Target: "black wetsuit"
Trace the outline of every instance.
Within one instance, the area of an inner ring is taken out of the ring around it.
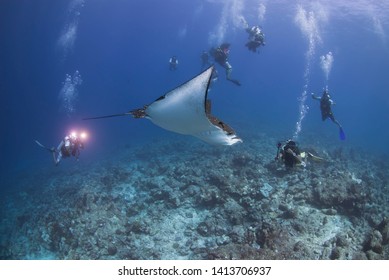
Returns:
[[[172,57],[170,60],[169,66],[169,70],[175,70],[177,69],[178,61],[176,57]]]
[[[227,60],[228,56],[227,55],[221,48],[217,48],[215,51],[214,56],[215,61],[227,70],[230,69],[231,69],[231,65],[229,64]]]
[[[80,149],[83,149],[84,147],[83,143],[78,140],[74,140],[76,141],[71,141],[71,142],[70,146],[66,147],[65,145],[62,145],[60,149],[62,154],[62,157],[65,158],[72,156],[70,155],[77,157],[77,159],[80,154]]]
[[[211,55],[213,56],[215,61],[224,68],[226,69],[226,76],[227,80],[228,80],[239,86],[241,85],[239,81],[231,78],[232,67],[228,61],[228,55],[226,51],[223,50],[226,49],[227,49],[227,44],[224,44],[222,45],[216,49],[212,49],[211,51]]]
[[[288,167],[293,167],[299,162],[296,158],[297,154],[298,156],[300,153],[299,149],[296,144],[295,142],[291,141],[287,143],[286,144],[283,148],[282,154],[285,166]],[[296,156],[287,151],[290,149]]]
[[[245,46],[251,51],[254,52],[256,52],[258,47],[262,46],[260,45],[265,45],[264,40],[264,35],[260,30],[258,27],[256,31],[254,28],[254,27],[252,28],[247,28],[246,30],[249,34],[249,42],[247,42]]]
[[[332,103],[331,102],[327,95],[324,95],[320,100],[320,106],[322,118],[323,121],[327,119],[328,118],[335,122],[335,119],[333,114],[331,108]]]

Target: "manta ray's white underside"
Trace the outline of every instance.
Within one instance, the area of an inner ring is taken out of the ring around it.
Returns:
[[[169,92],[146,107],[145,111],[146,115],[145,117],[151,120],[155,124],[167,130],[186,135],[191,135],[211,144],[232,145],[242,141],[232,130],[228,130],[223,129],[224,125],[220,120],[215,126],[215,121],[211,122],[210,115],[206,111],[206,105],[207,93],[213,69],[212,66],[197,76],[180,86]]]

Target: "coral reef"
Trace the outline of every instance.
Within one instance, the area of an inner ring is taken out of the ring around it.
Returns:
[[[274,161],[276,139],[268,139],[260,143],[247,141],[242,145],[231,147],[211,147],[195,141],[170,140],[136,147],[125,147],[123,152],[108,161],[82,165],[33,176],[39,180],[28,177],[18,182],[19,186],[12,192],[6,193],[0,212],[2,216],[0,254],[0,259],[248,259],[389,259],[389,186],[388,163],[354,150],[335,147],[330,151],[312,147],[326,160],[322,162],[309,162],[306,168],[286,170],[283,165]]]

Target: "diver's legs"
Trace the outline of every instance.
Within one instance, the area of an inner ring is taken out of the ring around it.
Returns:
[[[54,163],[56,164],[57,163],[56,156],[56,152],[55,148],[52,148],[51,150],[53,158]]]
[[[62,153],[59,149],[58,154],[56,158],[56,150],[54,150],[53,152],[52,150],[53,159],[56,166],[58,165],[62,158]]]
[[[230,80],[231,72],[232,72],[232,68],[227,68],[226,71],[226,77],[229,81]]]
[[[241,85],[239,81],[231,78],[232,67],[231,66],[228,62],[225,63],[226,73],[226,79],[230,81],[239,86]]]
[[[338,121],[334,118],[333,114],[332,114],[329,116],[333,123],[337,124],[339,128],[343,128],[342,127]]]

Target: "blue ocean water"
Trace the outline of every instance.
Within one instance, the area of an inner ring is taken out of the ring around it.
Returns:
[[[340,144],[361,146],[370,150],[387,153],[389,106],[387,70],[389,62],[388,47],[388,4],[384,1],[347,1],[337,5],[335,1],[301,2],[285,1],[168,1],[73,1],[1,1],[1,76],[2,108],[1,112],[3,159],[1,163],[2,175],[25,168],[31,170],[37,165],[47,164],[44,153],[35,146],[34,138],[52,147],[73,127],[81,127],[89,130],[93,143],[85,153],[92,156],[102,149],[124,143],[131,143],[161,132],[158,128],[129,119],[119,119],[97,122],[81,122],[82,117],[128,111],[148,103],[200,72],[200,53],[223,42],[231,43],[230,63],[233,67],[233,76],[241,80],[242,86],[236,87],[224,80],[222,68],[221,77],[210,97],[214,104],[214,113],[234,125],[235,131],[244,130],[247,122],[283,130],[293,136],[299,116],[299,100],[306,84],[308,92],[320,93],[327,84],[337,105],[333,108],[335,115],[343,125],[347,135],[347,142]],[[321,122],[318,105],[309,98],[303,103],[310,108],[301,124],[300,140],[308,133],[330,135],[335,139],[337,132],[331,121]],[[252,25],[261,24],[266,36],[266,46],[257,54],[249,52],[244,45],[247,39],[242,22]],[[60,93],[67,75],[73,75],[77,70],[83,82],[69,91],[77,91],[76,96],[71,102],[72,109],[63,108]],[[333,60],[327,81],[323,70],[320,66],[320,57],[332,51]],[[173,54],[179,58],[179,68],[174,73],[168,70],[167,61]]]
[[[2,158],[0,162],[1,186],[2,191],[13,189],[25,174],[61,172],[73,167],[75,162],[64,162],[58,167],[53,166],[50,154],[35,144],[34,139],[50,147],[55,146],[73,129],[86,130],[90,136],[78,163],[82,168],[89,163],[115,158],[124,146],[134,146],[162,139],[178,139],[190,143],[201,140],[165,131],[146,120],[138,120],[127,117],[88,121],[82,121],[86,117],[123,113],[147,104],[201,72],[201,53],[224,42],[231,43],[229,61],[233,68],[232,77],[240,80],[241,86],[236,86],[225,79],[224,71],[218,64],[219,78],[208,95],[213,103],[213,114],[232,126],[243,141],[243,145],[258,133],[282,140],[293,137],[308,145],[323,139],[329,145],[359,149],[364,153],[389,156],[389,93],[389,2],[384,0],[370,1],[330,1],[200,0],[187,1],[171,0],[96,0],[20,1],[2,0],[0,4],[0,48],[1,136]],[[327,86],[336,104],[333,108],[334,114],[344,128],[346,141],[339,140],[337,126],[329,120],[321,121],[319,104],[310,97],[311,91],[319,95]],[[244,30],[245,24],[262,26],[266,43],[258,53],[249,52],[245,45],[248,35]],[[173,55],[177,56],[179,63],[176,71],[169,71],[168,59]],[[258,142],[267,140],[259,137]]]

